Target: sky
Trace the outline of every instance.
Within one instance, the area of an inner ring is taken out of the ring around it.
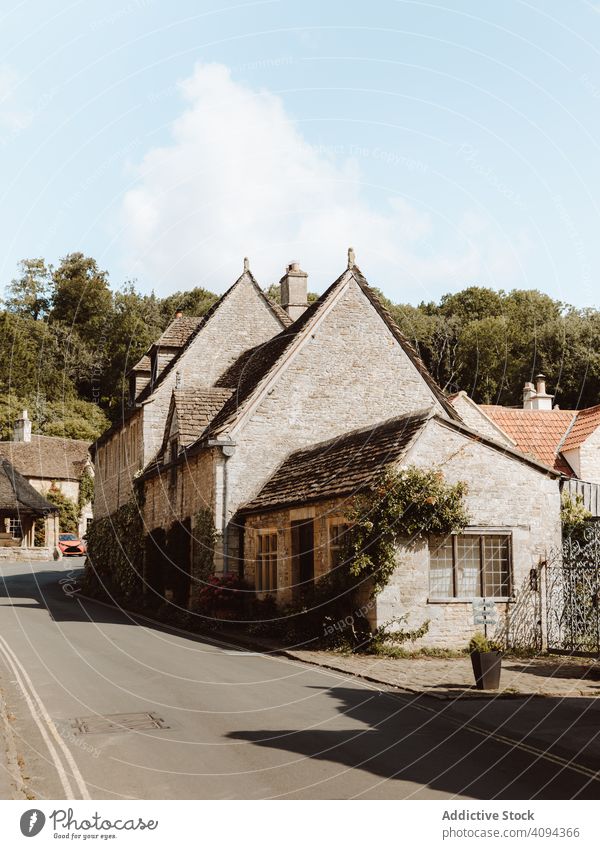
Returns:
[[[95,257],[115,287],[134,279],[141,290],[162,295],[200,285],[222,293],[242,271],[244,255],[264,287],[280,279],[288,262],[298,261],[309,274],[309,288],[320,293],[344,270],[350,245],[366,278],[396,302],[417,304],[475,284],[501,289],[535,288],[576,306],[600,306],[600,4],[582,0],[415,2],[400,0],[209,2],[202,0],[3,0],[0,13],[0,285],[11,282],[20,259],[41,256],[51,263],[76,250]]]

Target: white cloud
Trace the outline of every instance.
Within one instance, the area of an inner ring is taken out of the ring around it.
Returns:
[[[443,284],[447,290],[478,279],[489,281],[494,268],[516,265],[509,246],[496,244],[480,227],[475,238],[448,223],[412,206],[401,197],[391,194],[377,211],[364,197],[359,166],[353,157],[334,158],[327,150],[308,145],[286,111],[280,98],[264,90],[256,91],[232,80],[229,70],[220,64],[199,64],[180,88],[186,106],[172,127],[172,140],[167,146],[149,150],[136,170],[137,182],[123,200],[122,220],[127,272],[163,292],[202,283],[221,292],[239,273],[245,254],[263,286],[279,279],[287,262],[298,259],[311,276],[308,283],[320,292],[344,269],[347,246],[354,245],[359,263],[369,280],[398,300],[427,297],[430,284]],[[441,233],[447,248],[436,245]]]

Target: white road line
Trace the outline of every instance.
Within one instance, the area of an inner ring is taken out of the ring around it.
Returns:
[[[18,683],[24,695],[29,709],[45,741],[66,794],[67,799],[75,799],[72,787],[62,762],[40,719],[42,718],[71,770],[72,775],[79,789],[82,799],[91,800],[87,787],[79,769],[72,755],[58,731],[35,688],[24,666],[18,659],[4,638],[0,635],[0,650],[13,670]],[[29,687],[30,693],[23,682],[23,677]],[[31,698],[37,703],[37,710]]]

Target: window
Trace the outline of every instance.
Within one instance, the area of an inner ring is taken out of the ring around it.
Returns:
[[[21,539],[23,535],[21,523],[18,518],[9,518],[9,531],[13,539]]]
[[[511,546],[511,534],[460,534],[430,541],[430,580],[429,597],[433,599],[486,597],[504,598],[510,596]]]
[[[330,521],[329,528],[329,565],[330,569],[336,568],[340,563],[341,558],[346,540],[345,535],[350,526],[344,521],[335,519]]]
[[[256,590],[259,592],[273,592],[277,590],[277,531],[259,531],[258,540],[256,582]]]

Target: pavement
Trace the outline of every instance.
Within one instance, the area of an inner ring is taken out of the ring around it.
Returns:
[[[178,632],[70,594],[80,561],[4,564],[0,568],[0,687],[4,692],[25,795],[40,799],[182,798],[450,799],[598,798],[600,787],[600,701],[591,697],[522,697],[486,700],[441,700],[362,677],[300,658],[241,648],[233,643]]]

